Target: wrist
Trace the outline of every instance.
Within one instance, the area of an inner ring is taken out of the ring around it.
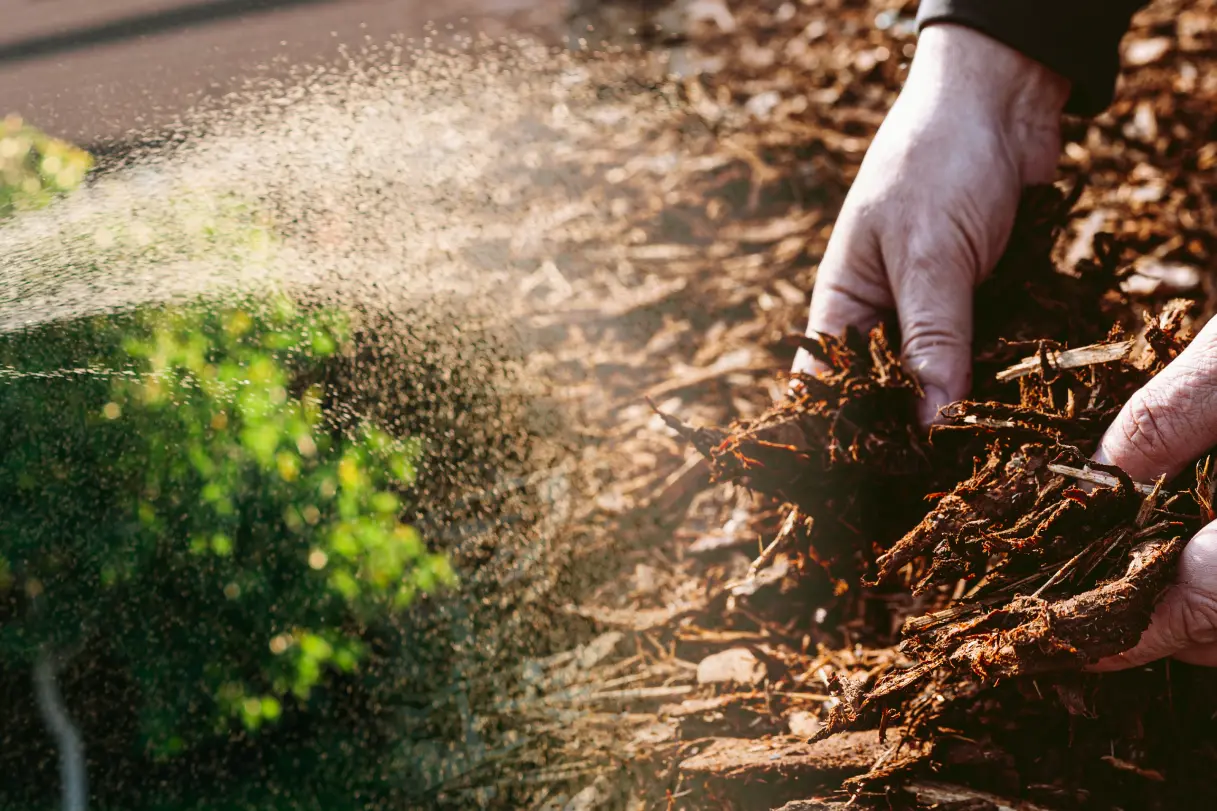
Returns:
[[[960,25],[943,23],[927,27],[920,36],[909,79],[928,84],[944,92],[960,94],[971,103],[978,104],[1004,117],[1019,115],[1055,120],[1059,118],[1069,97],[1070,82],[1044,65],[987,35]]]

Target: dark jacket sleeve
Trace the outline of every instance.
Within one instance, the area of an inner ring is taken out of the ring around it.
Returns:
[[[1148,0],[921,0],[917,18],[919,30],[936,23],[957,23],[974,29],[1008,45],[1072,81],[1072,92],[1066,112],[1089,116],[1102,111],[1112,101],[1119,65],[1119,42],[1129,27],[1132,15]]]

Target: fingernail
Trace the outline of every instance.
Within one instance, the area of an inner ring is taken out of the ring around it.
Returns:
[[[812,355],[806,349],[798,348],[794,361],[792,365],[792,371],[798,373],[811,374],[813,370],[815,361]]]
[[[919,418],[923,426],[929,426],[939,422],[939,410],[952,401],[945,390],[937,386],[929,385],[924,388],[924,398],[919,405]]]
[[[795,359],[792,365],[792,372],[810,375],[815,375],[825,371],[829,371],[829,368],[815,358],[811,353],[801,348],[797,351]]]

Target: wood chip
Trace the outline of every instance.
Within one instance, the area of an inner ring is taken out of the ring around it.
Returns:
[[[803,216],[778,218],[759,224],[739,224],[723,229],[720,236],[725,239],[735,240],[744,243],[761,244],[777,242],[787,237],[805,233],[815,226],[822,216],[818,210]]]
[[[1092,470],[1088,468],[1078,468],[1054,463],[1048,465],[1048,469],[1055,473],[1090,483],[1108,487],[1116,487],[1120,481],[1115,476],[1104,472]],[[1134,483],[1135,490],[1147,496],[1154,494],[1157,485],[1141,483]]]
[[[803,711],[795,711],[788,716],[787,723],[791,734],[797,737],[805,739],[813,738],[823,729],[823,723],[814,713]]]
[[[750,693],[731,693],[706,699],[688,699],[679,704],[667,704],[660,707],[659,714],[666,717],[679,718],[713,712],[743,701],[760,697],[764,694],[748,692]]]
[[[1155,782],[1164,782],[1165,778],[1162,773],[1156,770],[1143,768],[1123,759],[1112,756],[1102,756],[1101,760],[1111,765],[1115,768],[1119,770],[1132,773]]]
[[[790,561],[784,556],[778,556],[769,567],[761,570],[754,575],[750,575],[738,582],[729,584],[728,589],[733,596],[752,596],[765,587],[780,583],[790,571]]]
[[[624,630],[645,631],[659,627],[670,622],[679,615],[687,612],[696,610],[701,606],[690,604],[677,604],[661,608],[619,609],[595,606],[566,606],[565,611],[570,614],[584,617],[605,626]]]
[[[763,549],[761,554],[751,563],[747,578],[751,580],[756,579],[763,569],[773,562],[776,557],[793,537],[796,529],[802,523],[806,523],[811,520],[801,514],[797,507],[793,507],[789,512],[783,522],[782,526],[772,542]]]
[[[843,776],[865,772],[899,740],[901,730],[891,728],[888,743],[881,743],[877,731],[846,732],[824,740],[812,743],[786,738],[750,739],[722,738],[711,739],[699,752],[683,761],[679,767],[682,772],[731,778],[757,778],[767,776],[804,779],[820,777],[826,780],[839,779]]]
[[[746,373],[771,372],[773,367],[771,359],[766,358],[759,360],[748,354],[741,353],[738,357],[731,358],[725,363],[717,363],[708,367],[694,370],[684,375],[666,380],[653,386],[645,393],[646,397],[656,400],[681,390],[706,384],[733,374]]]
[[[1144,39],[1134,40],[1128,43],[1124,51],[1124,61],[1128,66],[1137,67],[1149,65],[1164,58],[1170,50],[1174,42],[1170,37],[1155,37]]]
[[[620,631],[611,631],[597,637],[577,650],[576,661],[581,669],[588,670],[594,667],[612,654],[625,636]]]
[[[1048,808],[1027,801],[1007,799],[996,795],[956,785],[933,782],[914,782],[905,787],[905,791],[915,796],[918,804],[947,811],[955,809],[973,811],[1050,811]]]
[[[708,656],[699,663],[697,670],[697,680],[699,684],[735,684],[754,685],[762,683],[766,676],[765,666],[749,648],[732,648]]]
[[[1046,353],[1049,368],[1068,369],[1119,361],[1128,357],[1136,343],[1131,339],[1123,342],[1097,344],[1063,351]],[[1039,372],[1043,367],[1043,359],[1038,355],[1025,358],[1018,363],[998,373],[995,379],[1004,382]]]
[[[696,688],[692,685],[674,685],[616,690],[586,691],[569,691],[545,697],[545,704],[577,705],[606,702],[622,702],[642,700],[656,700],[672,698],[686,695]]]
[[[740,548],[755,548],[757,543],[756,537],[740,533],[732,533],[716,532],[697,537],[688,547],[689,554],[702,555]]]
[[[606,807],[612,799],[614,791],[611,783],[606,776],[602,775],[597,777],[593,783],[577,793],[562,807],[562,811],[593,811]]]
[[[711,482],[711,468],[707,460],[699,454],[694,454],[687,458],[680,468],[668,476],[658,487],[658,493],[649,505],[660,512],[667,512],[687,497],[708,487]]]

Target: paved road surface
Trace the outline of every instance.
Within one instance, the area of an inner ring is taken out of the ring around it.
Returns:
[[[201,99],[227,93],[252,78],[284,75],[291,65],[328,63],[339,59],[341,46],[358,47],[366,41],[384,42],[395,36],[420,36],[430,20],[442,24],[468,18],[471,25],[492,35],[559,24],[564,0],[0,0],[0,114],[18,113],[37,126],[78,143],[97,146],[157,132]]]

